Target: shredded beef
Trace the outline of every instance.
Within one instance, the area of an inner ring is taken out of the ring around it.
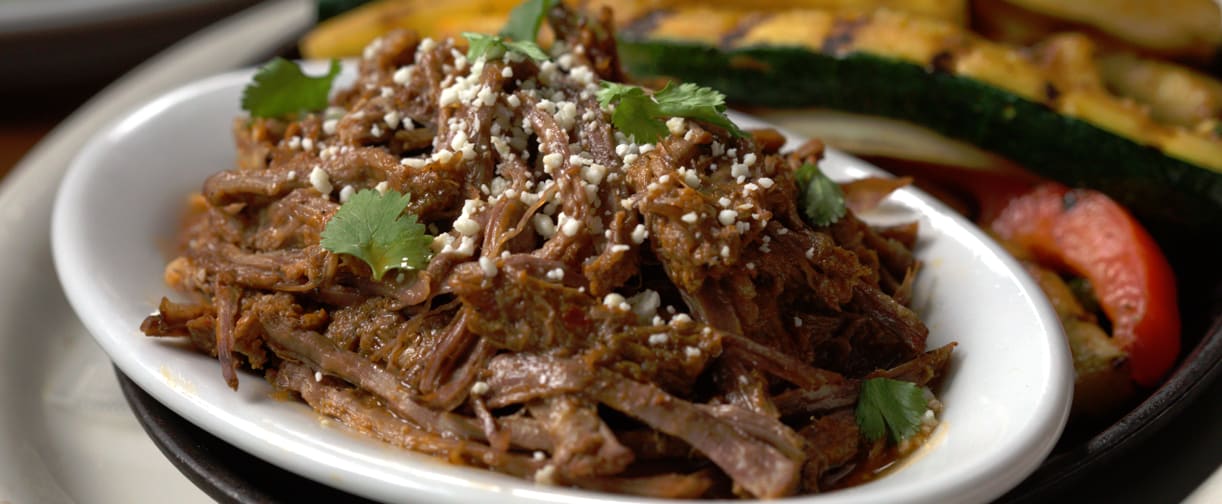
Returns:
[[[945,372],[953,344],[926,353],[927,328],[908,306],[919,264],[913,255],[916,225],[876,229],[849,213],[831,226],[810,226],[798,210],[795,170],[822,157],[823,145],[813,141],[783,155],[784,136],[767,129],[742,138],[699,120],[672,118],[669,137],[643,145],[616,129],[597,97],[600,79],[622,80],[608,10],[585,16],[558,4],[548,15],[558,46],[570,51],[543,63],[515,55],[468,60],[462,42],[428,40],[400,30],[369,46],[353,87],[339,91],[325,112],[235,121],[236,166],[209,177],[191,200],[165,280],[188,300],[163,302],[140,328],[146,335],[183,337],[220,362],[222,380],[235,389],[251,368],[324,415],[396,446],[545,483],[656,497],[775,497],[826,490],[889,453],[860,435],[852,414],[862,380],[883,376],[928,386]],[[322,248],[320,237],[348,197],[361,190],[411,194],[407,208],[435,237],[427,267],[393,270],[377,281],[362,259]],[[902,182],[873,181],[852,185],[853,205],[873,205]]]

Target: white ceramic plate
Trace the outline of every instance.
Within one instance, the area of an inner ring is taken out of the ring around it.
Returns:
[[[230,126],[250,71],[239,71],[195,82],[155,99],[94,136],[77,156],[60,188],[54,208],[52,238],[56,268],[72,306],[113,361],[142,388],[193,423],[248,452],[310,478],[359,495],[386,501],[486,501],[641,502],[627,497],[547,487],[477,469],[455,467],[356,435],[321,418],[304,405],[271,399],[269,386],[256,375],[243,374],[240,391],[227,389],[215,360],[185,349],[183,345],[143,337],[137,326],[168,290],[161,282],[164,259],[159,244],[172,237],[186,194],[199,189],[206,175],[234,165]],[[1055,314],[1015,262],[962,218],[915,190],[905,188],[869,217],[876,222],[919,218],[922,230],[916,253],[926,266],[917,283],[915,307],[931,329],[930,347],[954,340],[960,343],[940,397],[946,405],[942,424],[931,441],[893,474],[867,485],[804,499],[825,503],[858,502],[982,502],[999,496],[1035,468],[1051,450],[1067,417],[1073,375],[1068,352]],[[822,166],[832,178],[845,179],[881,173],[860,160],[832,151]],[[747,127],[761,124],[741,115],[735,119]]]

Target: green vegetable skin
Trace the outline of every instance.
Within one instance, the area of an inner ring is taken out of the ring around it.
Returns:
[[[620,39],[621,62],[633,77],[665,76],[722,90],[730,102],[775,107],[823,107],[912,121],[1008,157],[1037,172],[1071,186],[1090,187],[1110,195],[1137,214],[1152,229],[1171,232],[1217,232],[1222,221],[1222,173],[1171,158],[1157,150],[1139,144],[977,80],[936,71],[914,64],[861,52],[836,57],[797,47],[761,46],[722,50],[700,43],[659,40]]]
[[[347,11],[353,9],[371,1],[372,0],[317,0],[317,21],[321,22],[335,16],[342,14]]]

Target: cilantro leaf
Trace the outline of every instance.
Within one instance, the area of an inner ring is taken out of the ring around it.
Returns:
[[[507,23],[498,34],[502,37],[521,42],[535,42],[543,20],[547,13],[555,5],[555,0],[526,0],[511,10]]]
[[[597,95],[600,105],[604,106],[608,106],[617,101],[642,98],[647,96],[643,89],[637,86],[629,85],[615,82],[603,81]]]
[[[927,401],[921,388],[913,383],[885,378],[872,378],[863,381],[856,411],[856,419],[864,435],[872,441],[881,438],[885,430],[889,431],[893,440],[898,442],[908,438],[917,433],[923,416],[927,408]]]
[[[840,186],[825,175],[813,164],[804,164],[794,173],[799,189],[799,203],[803,215],[812,226],[827,226],[837,221],[845,215],[846,209],[843,191]]]
[[[296,113],[320,110],[326,108],[332,83],[335,77],[340,73],[341,67],[338,60],[332,59],[327,74],[317,77],[306,76],[297,64],[281,57],[277,57],[266,64],[257,71],[252,80],[244,89],[241,101],[241,107],[250,112],[252,117],[274,118]]]
[[[638,141],[652,144],[658,138],[667,134],[668,130],[663,122],[656,118],[661,115],[657,104],[640,87],[604,81],[597,95],[601,106],[608,106],[613,102],[619,102],[612,114],[612,122],[617,128],[633,137]]]
[[[726,105],[724,95],[710,88],[698,86],[691,83],[684,83],[673,89],[669,84],[654,95],[663,116],[677,116],[691,118],[721,127],[737,137],[743,137],[747,135],[725,116]]]
[[[617,83],[603,82],[597,96],[602,107],[614,104],[616,108],[612,115],[612,122],[617,129],[633,137],[637,142],[654,143],[668,133],[663,117],[684,117],[706,122],[725,129],[735,136],[747,136],[724,115],[725,108],[724,95],[712,89],[686,83],[676,87],[668,86],[651,96],[639,87]]]
[[[499,59],[507,52],[511,51],[519,53],[538,61],[548,60],[548,56],[536,43],[529,41],[507,41],[499,36],[470,32],[466,32],[462,34],[469,42],[467,57],[470,61],[482,57],[489,59]]]
[[[510,40],[503,44],[511,51],[525,55],[537,61],[544,61],[549,58],[548,54],[542,50],[542,48],[532,41],[526,41]]]
[[[374,280],[380,280],[387,271],[398,268],[419,269],[426,266],[431,255],[430,244],[433,238],[425,233],[425,228],[413,214],[402,215],[410,201],[410,195],[404,195],[392,190],[382,194],[375,190],[364,189],[356,193],[344,203],[326,225],[321,235],[321,246],[334,253],[351,255],[364,261],[371,267]]]
[[[463,32],[462,36],[468,40],[468,51],[466,57],[470,60],[474,60],[484,56],[488,59],[496,59],[501,57],[507,49],[503,41],[500,37],[486,34],[471,32]]]

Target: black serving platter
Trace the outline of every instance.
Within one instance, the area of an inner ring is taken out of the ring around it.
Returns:
[[[1213,296],[1202,296],[1205,317],[1187,318],[1185,334],[1201,334],[1201,338],[1185,342],[1188,349],[1180,365],[1163,384],[1112,425],[1093,431],[1068,430],[1050,457],[1033,474],[999,501],[1028,503],[1042,501],[1082,500],[1092,502],[1179,502],[1222,461],[1222,426],[1222,400],[1222,383],[1215,380],[1222,371],[1222,284],[1213,289]],[[365,500],[289,472],[246,453],[195,426],[152,398],[116,368],[122,392],[139,422],[165,456],[196,485],[217,501],[226,503],[361,502]],[[1206,443],[1218,449],[1195,450],[1214,460],[1195,460],[1190,471],[1175,467],[1177,454],[1185,443]],[[1203,431],[1212,434],[1203,439],[1196,435]]]
[[[217,502],[227,504],[264,504],[310,502],[337,502],[357,504],[369,501],[297,475],[249,454],[223,441],[184,419],[143,391],[116,367],[115,371],[123,394],[139,423],[162,453],[191,481]]]

